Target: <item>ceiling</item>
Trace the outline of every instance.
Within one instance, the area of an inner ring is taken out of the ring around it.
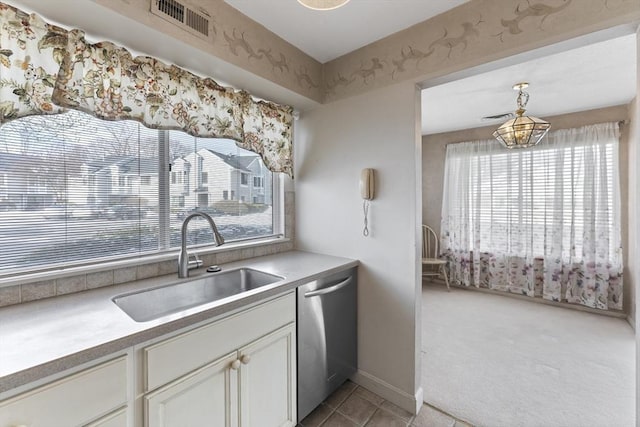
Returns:
[[[635,33],[559,53],[422,90],[422,134],[430,134],[495,125],[496,129],[505,119],[489,121],[481,120],[485,116],[513,112],[516,108],[517,92],[511,88],[516,83],[524,81],[531,83],[527,91],[530,95],[526,114],[543,118],[550,116],[630,103],[636,93],[636,40]]]
[[[425,89],[422,94],[422,134],[430,134],[488,126],[498,126],[507,119],[483,120],[482,117],[514,112],[517,93],[511,88],[516,82],[529,81],[530,100],[527,107],[527,113],[541,118],[557,115],[630,103],[636,93],[636,37],[632,34],[593,43],[573,49]],[[224,0],[229,4],[319,61],[324,63],[462,4],[468,0],[351,0],[343,7],[328,11],[316,11],[305,8],[295,0]]]
[[[245,0],[224,0],[230,5],[322,63],[329,61],[373,42],[467,2],[469,0],[351,0],[345,5],[335,10],[323,11],[311,10],[299,4],[297,0],[271,0],[267,1]]]

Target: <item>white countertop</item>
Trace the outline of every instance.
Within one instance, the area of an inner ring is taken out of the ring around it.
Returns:
[[[146,322],[136,322],[113,303],[112,298],[121,294],[183,281],[191,280],[199,275],[206,275],[204,268],[192,271],[189,279],[178,279],[176,274],[147,279],[68,295],[0,308],[0,393],[137,344],[196,323],[219,316],[295,288],[318,277],[358,265],[358,261],[344,258],[298,251],[292,251],[249,259],[221,265],[223,271],[241,267],[248,267],[281,276],[285,279],[269,285]]]

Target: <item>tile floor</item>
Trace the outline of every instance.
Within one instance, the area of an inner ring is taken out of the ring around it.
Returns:
[[[415,417],[410,413],[362,387],[350,381],[347,381],[301,422],[298,427],[353,427],[357,426],[378,427],[471,427],[471,425],[446,414],[428,405],[424,404],[419,414]]]

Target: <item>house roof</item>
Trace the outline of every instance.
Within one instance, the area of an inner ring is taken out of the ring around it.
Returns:
[[[229,155],[225,154],[209,149],[207,150],[221,159],[230,166],[236,169],[249,172],[248,166],[255,160],[257,156],[237,156],[229,154]]]
[[[120,156],[114,155],[98,160],[86,163],[90,173],[96,173],[101,170],[115,166],[117,166],[120,174],[142,174],[144,175],[157,174],[158,166],[158,158],[139,158],[132,156]]]
[[[111,155],[113,156],[108,156],[104,158],[100,159],[93,160],[85,163],[88,169],[88,173],[95,173],[101,169],[105,168],[122,161],[127,159],[131,159],[131,156],[115,155]]]
[[[120,173],[129,174],[139,174],[143,175],[158,174],[158,158],[143,158],[139,159],[133,158],[122,162],[118,165],[120,169]]]
[[[13,170],[27,168],[32,168],[37,159],[31,156],[20,154],[0,152],[0,171],[5,170]]]

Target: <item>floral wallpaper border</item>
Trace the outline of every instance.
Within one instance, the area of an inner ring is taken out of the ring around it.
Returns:
[[[210,18],[209,40],[204,40],[176,26],[166,25],[167,21],[151,13],[149,9],[150,0],[94,0],[100,5],[198,48],[316,102],[326,103],[404,81],[419,81],[482,64],[489,58],[497,59],[591,32],[619,25],[632,23],[640,19],[640,3],[636,0],[472,0],[416,25],[398,32],[327,63],[322,64],[223,1],[182,0],[198,10],[204,10]]]
[[[324,65],[324,101],[328,102],[406,80],[422,79],[426,76],[445,75],[455,69],[462,69],[482,63],[488,57],[506,56],[544,45],[544,41],[556,41],[561,34],[569,34],[574,38],[577,32],[588,32],[587,28],[600,26],[604,28],[611,26],[612,22],[625,23],[640,19],[640,3],[636,0],[496,0],[492,1],[474,0],[328,63]]]
[[[134,2],[127,0],[96,0],[96,2],[119,13],[137,20],[203,49],[224,60],[230,62],[302,95],[318,102],[322,102],[322,65],[313,58],[279,37],[223,1],[193,0],[180,0],[191,8],[204,12],[210,20],[211,31],[208,40],[204,41],[179,27],[168,27],[165,20],[149,12],[149,0]]]

